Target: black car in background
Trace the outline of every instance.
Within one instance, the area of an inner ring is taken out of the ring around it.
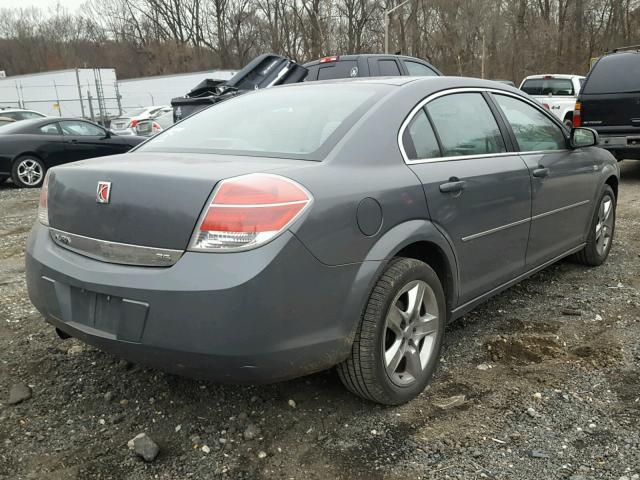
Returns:
[[[378,54],[365,54],[334,56],[326,57],[301,65],[285,57],[271,53],[257,56],[227,81],[211,79],[204,80],[193,89],[184,97],[174,98],[171,103],[174,112],[173,121],[177,122],[209,106],[237,95],[251,91],[281,85],[306,81],[363,77],[390,76],[442,76],[442,73],[430,64],[418,58],[400,55]]]
[[[305,81],[360,77],[391,76],[443,76],[440,72],[432,65],[418,58],[400,55],[378,54],[358,54],[326,57],[304,64],[308,72]]]
[[[79,119],[46,117],[37,119],[25,120],[0,127],[0,184],[11,177],[14,183],[20,187],[40,187],[48,168],[61,164],[89,158],[125,153],[146,139],[138,136],[118,136],[94,123]]]
[[[595,129],[599,134],[601,147],[610,150],[618,160],[629,159],[640,159],[640,46],[619,48],[599,59],[594,65],[588,75],[577,101],[574,114],[574,127],[582,126]]]

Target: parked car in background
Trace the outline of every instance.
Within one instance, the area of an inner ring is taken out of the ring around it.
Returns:
[[[184,97],[172,99],[174,111],[174,122],[183,119],[211,105],[248,92],[280,85],[319,80],[379,76],[438,76],[442,75],[434,66],[418,58],[399,55],[377,54],[368,54],[333,56],[323,58],[301,65],[287,58],[273,54],[264,54],[255,58],[228,81],[212,80],[203,81]]]
[[[135,135],[135,128],[140,121],[154,118],[167,112],[172,110],[170,106],[153,106],[151,107],[140,108],[127,111],[121,116],[111,120],[110,125],[110,130],[118,135]]]
[[[640,159],[640,46],[621,48],[599,58],[590,71],[576,104],[575,124],[595,129],[600,134],[600,146],[612,152],[618,160],[629,159]]]
[[[39,112],[31,110],[18,109],[14,108],[4,108],[0,110],[0,116],[5,118],[9,118],[15,121],[28,120],[26,119],[42,118],[46,116]]]
[[[585,79],[583,76],[575,75],[554,74],[552,75],[547,74],[543,75],[534,75],[526,77],[520,85],[520,89],[539,101],[558,118],[563,122],[565,126],[570,130],[573,126],[573,121],[575,104]]]
[[[46,117],[38,119],[26,120],[0,127],[0,183],[10,178],[18,187],[39,187],[42,183],[47,170],[52,167],[61,164],[89,158],[124,153],[143,141],[144,137],[130,136],[117,136],[97,124],[84,120],[69,118]]]
[[[326,57],[303,64],[308,71],[305,81],[346,78],[386,76],[439,76],[443,74],[429,63],[418,58],[400,55],[380,54],[359,54],[355,55],[343,55]]]
[[[174,122],[173,116],[174,115],[172,110],[152,119],[142,120],[136,125],[135,130],[136,135],[140,136],[149,137],[156,135],[165,129],[171,126]]]
[[[438,363],[446,321],[462,316],[484,300],[566,256],[588,265],[599,265],[606,260],[613,240],[619,167],[610,153],[594,146],[598,136],[592,129],[565,130],[560,121],[523,93],[498,83],[467,78],[434,76],[429,78],[401,77],[302,83],[244,94],[193,115],[124,156],[80,162],[51,169],[42,191],[38,219],[27,243],[26,274],[29,297],[44,318],[63,333],[126,358],[179,373],[228,382],[266,382],[306,375],[336,365],[345,387],[364,398],[385,404],[401,404],[421,393]]]
[[[16,122],[15,121],[14,119],[8,117],[4,117],[0,116],[0,126],[6,125],[12,123]]]

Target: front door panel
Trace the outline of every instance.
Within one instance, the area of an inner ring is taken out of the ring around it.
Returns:
[[[593,208],[592,200],[595,194],[597,165],[584,149],[540,153],[523,153],[522,156],[532,174],[532,216],[531,231],[527,256],[527,265],[534,267],[563,253],[585,241],[586,226],[589,224]],[[536,176],[541,168],[547,169],[546,176]]]

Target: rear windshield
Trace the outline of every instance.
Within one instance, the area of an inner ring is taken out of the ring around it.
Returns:
[[[122,116],[122,118],[139,116],[145,113],[148,110],[145,108],[140,108],[138,109],[130,110],[125,112]]]
[[[583,89],[583,93],[587,94],[614,93],[631,93],[640,92],[640,54],[634,53],[622,53],[602,57],[593,68],[588,77]]]
[[[527,79],[521,87],[521,90],[530,95],[544,95],[565,96],[574,96],[574,91],[572,81],[569,79]]]
[[[233,99],[221,102],[191,116],[155,137],[140,147],[137,151],[215,153],[314,160],[322,160],[339,139],[343,136],[373,103],[393,87],[380,84],[310,84],[295,86],[277,87],[241,95]]]

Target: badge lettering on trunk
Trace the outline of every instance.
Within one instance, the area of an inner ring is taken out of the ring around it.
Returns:
[[[103,204],[107,204],[110,202],[110,198],[111,182],[99,181],[97,187],[96,199],[97,203]]]

